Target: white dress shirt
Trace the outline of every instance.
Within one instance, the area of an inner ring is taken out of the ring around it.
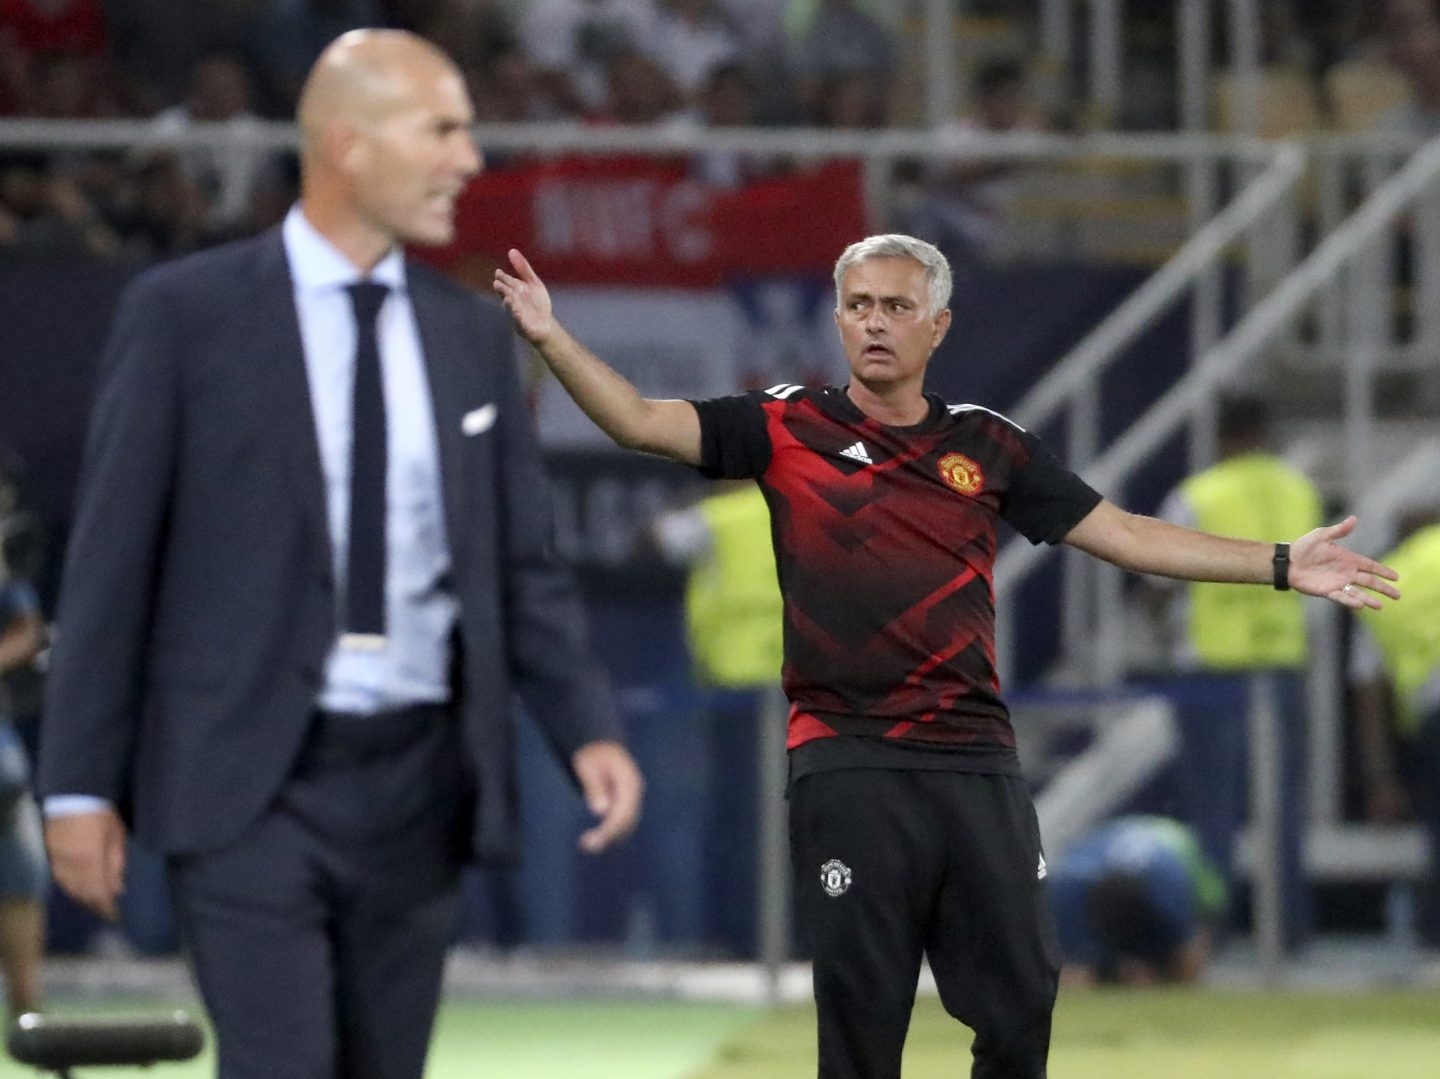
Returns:
[[[450,639],[459,607],[447,584],[451,562],[445,530],[434,416],[418,328],[409,294],[402,251],[393,249],[367,276],[391,288],[378,315],[378,334],[388,432],[387,517],[386,647],[378,651],[345,648],[338,634],[326,663],[325,679],[318,703],[324,709],[361,713],[449,699]],[[290,211],[282,228],[291,272],[323,473],[335,581],[345,582],[350,490],[351,416],[356,336],[353,309],[345,287],[363,278],[356,268],[309,223],[298,205]]]
[[[419,333],[407,286],[403,254],[397,247],[367,275],[391,288],[378,317],[377,327],[387,419],[387,519],[386,644],[381,650],[344,647],[338,619],[343,592],[337,583],[336,638],[327,659],[317,707],[360,714],[449,699],[450,641],[459,605],[449,588],[450,554],[446,537],[434,416]],[[298,204],[283,222],[282,237],[292,279],[323,476],[334,580],[345,581],[349,510],[352,390],[357,333],[347,286],[365,276],[308,222]],[[106,808],[108,801],[90,795],[64,794],[45,798],[45,816],[57,817]]]

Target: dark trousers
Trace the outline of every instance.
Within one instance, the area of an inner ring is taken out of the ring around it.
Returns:
[[[790,832],[798,918],[813,953],[821,1079],[897,1079],[923,954],[928,957],[946,1012],[973,1029],[973,1079],[1043,1079],[1060,964],[1053,923],[1044,889],[1038,827],[1028,790],[1020,777],[951,772],[854,769],[807,775],[791,785]]]
[[[468,828],[468,786],[456,724],[439,708],[421,708],[379,717],[320,717],[294,774],[275,803],[239,841],[215,852],[171,857],[168,868],[177,916],[218,1042],[219,1079],[420,1079],[436,1012],[444,957],[453,937]]]

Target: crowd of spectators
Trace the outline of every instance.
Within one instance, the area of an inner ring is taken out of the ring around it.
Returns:
[[[0,118],[152,120],[155,137],[122,152],[0,152],[0,247],[13,253],[86,251],[104,257],[160,258],[273,224],[293,199],[299,176],[292,156],[261,149],[239,138],[230,147],[180,148],[164,140],[198,123],[223,124],[241,136],[266,120],[292,115],[302,75],[325,42],[352,26],[395,26],[422,32],[456,58],[468,79],[480,122],[567,121],[600,124],[748,125],[797,123],[882,127],[897,53],[897,5],[863,0],[207,0],[0,0]],[[755,163],[731,156],[700,162],[709,179],[736,184],[753,175]]]
[[[197,123],[221,124],[239,134],[292,114],[301,78],[324,43],[350,27],[395,26],[422,32],[454,56],[467,77],[480,122],[549,121],[703,127],[800,125],[868,129],[887,127],[906,110],[921,4],[899,0],[205,0],[0,0],[0,118],[149,120],[155,138],[107,153],[0,151],[0,251],[74,252],[143,259],[165,257],[273,224],[294,198],[299,175],[293,158],[238,140],[226,147],[180,149],[163,141]],[[1434,59],[1440,52],[1440,1],[1280,0],[1264,5],[1265,62],[1304,69],[1319,88],[1327,71],[1356,57],[1386,68],[1409,98],[1390,126],[1430,131],[1440,110]],[[1085,121],[1064,92],[1033,95],[1026,49],[1037,45],[1037,3],[973,1],[963,10],[982,15],[1003,11],[1020,27],[1018,52],[996,56],[966,42],[964,105],[942,136],[972,131],[1037,130]],[[1173,124],[1174,19],[1169,7],[1138,5],[1127,30],[1128,74],[1139,88],[1107,123],[1147,127]],[[921,177],[936,220],[973,243],[990,226],[1005,178],[952,169]],[[710,182],[735,185],[764,174],[773,164],[728,153],[697,158],[697,173]]]

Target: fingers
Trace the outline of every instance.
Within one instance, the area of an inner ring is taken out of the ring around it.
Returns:
[[[1391,569],[1386,577],[1372,572],[1363,572],[1357,575],[1355,585],[1379,593],[1393,600],[1401,599],[1401,591],[1389,582],[1393,580],[1398,580],[1398,575]]]
[[[1357,517],[1351,515],[1333,525],[1320,528],[1308,533],[1292,546],[1292,583],[1296,582],[1295,568],[1300,568],[1303,584],[1297,584],[1298,590],[1325,598],[1353,610],[1382,608],[1385,600],[1399,600],[1402,592],[1390,582],[1399,580],[1398,571],[1373,559],[1354,553],[1335,541],[1350,535],[1357,527]],[[1337,576],[1342,583],[1335,587]]]
[[[602,817],[600,823],[582,833],[579,839],[580,849],[589,854],[598,854],[629,833],[631,826],[613,812]]]
[[[1341,605],[1354,610],[1365,608],[1380,609],[1384,606],[1383,600],[1367,588],[1353,583],[1329,593],[1328,598]],[[1390,598],[1398,599],[1400,595],[1397,589],[1378,581],[1374,591],[1381,591]]]
[[[491,287],[504,298],[508,305],[511,300],[517,300],[527,296],[534,298],[545,295],[543,283],[523,255],[517,250],[511,249],[510,253],[511,263],[517,274],[512,274],[497,265]]]
[[[1384,605],[1379,598],[1370,595],[1352,586],[1352,590],[1348,593],[1343,590],[1335,594],[1338,602],[1354,611],[1364,608],[1379,609]]]
[[[587,807],[601,819],[581,835],[578,845],[588,853],[598,853],[629,834],[638,823],[643,790],[643,779],[628,752],[617,743],[595,743],[578,750],[572,761]]]
[[[59,886],[81,904],[107,920],[113,921],[118,918],[118,898],[122,892],[125,859],[123,827],[111,811],[79,814],[48,820],[45,826],[45,838],[53,875]]]
[[[1351,515],[1336,524],[1323,529],[1325,538],[1331,540],[1339,539],[1349,535],[1355,528],[1358,520],[1355,515]]]
[[[523,284],[540,284],[539,278],[523,254],[517,249],[511,248],[507,253],[515,276],[498,266],[495,271],[493,286],[496,291],[506,295],[522,287]]]
[[[1389,580],[1398,580],[1399,576],[1397,571],[1388,566],[1371,559],[1363,559],[1362,564],[1362,570],[1366,573]]]
[[[1383,606],[1382,597],[1391,600],[1401,600],[1401,591],[1390,581],[1398,579],[1398,574],[1388,567],[1366,560],[1365,565],[1374,567],[1374,571],[1367,569],[1358,570],[1350,581],[1328,597],[1352,609],[1368,608],[1380,610]]]
[[[508,274],[504,270],[496,268],[492,288],[498,293],[508,298],[521,286],[521,282],[516,278]]]
[[[524,255],[518,249],[510,248],[508,254],[511,264],[521,278],[528,282],[536,283],[540,280]]]
[[[618,772],[605,776],[604,793],[598,798],[587,792],[587,803],[601,818],[597,824],[581,835],[579,845],[586,853],[597,854],[629,834],[638,823],[642,788],[638,774],[631,765],[631,774]]]

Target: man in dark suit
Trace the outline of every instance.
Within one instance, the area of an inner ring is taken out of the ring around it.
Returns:
[[[506,858],[515,848],[512,699],[518,691],[600,819],[579,841],[594,853],[628,833],[637,821],[642,786],[599,671],[585,649],[578,603],[551,550],[545,487],[501,312],[402,255],[399,243],[442,244],[452,236],[454,200],[481,164],[468,132],[474,116],[459,72],[437,48],[402,32],[358,31],[336,40],[318,60],[301,97],[303,196],[280,230],[145,272],[122,298],[103,365],[62,593],[40,757],[47,841],[57,882],[81,902],[112,918],[124,871],[125,827],[166,856],[176,911],[217,1037],[223,1079],[333,1076],[411,1079],[421,1076],[466,858]]]

